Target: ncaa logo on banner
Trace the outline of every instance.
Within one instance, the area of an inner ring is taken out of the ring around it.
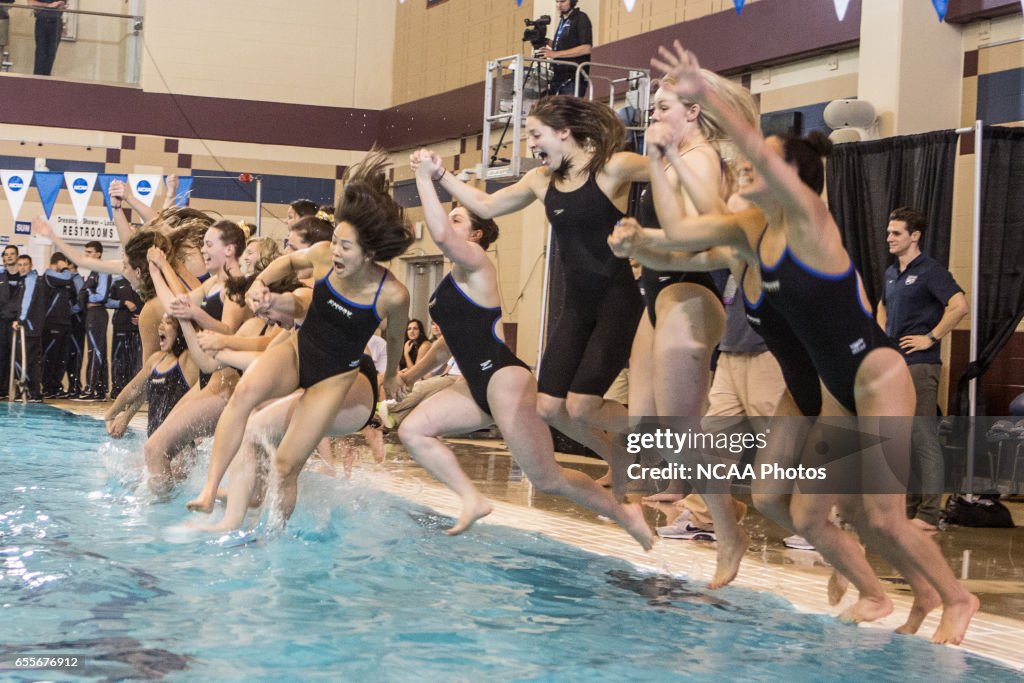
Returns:
[[[8,182],[8,188],[12,191],[18,192],[24,188],[24,180],[19,176],[11,176]]]
[[[79,178],[74,181],[72,187],[73,191],[79,194],[85,193],[89,191],[89,184],[84,178]]]
[[[140,180],[137,186],[136,190],[139,195],[143,196],[147,196],[152,193],[152,186],[149,181],[145,180]]]

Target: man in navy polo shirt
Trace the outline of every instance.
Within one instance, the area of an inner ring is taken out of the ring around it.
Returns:
[[[898,208],[890,214],[887,235],[889,250],[897,259],[886,271],[884,296],[878,307],[878,322],[901,351],[909,367],[917,396],[916,416],[934,418],[936,414],[937,392],[941,371],[940,340],[953,329],[968,312],[968,305],[962,289],[943,265],[921,252],[920,245],[927,218],[920,212],[910,208]],[[921,492],[908,494],[908,515],[914,524],[926,530],[935,530],[938,525],[944,480],[944,466],[937,435],[937,424],[931,420],[915,419],[913,434],[913,479]]]

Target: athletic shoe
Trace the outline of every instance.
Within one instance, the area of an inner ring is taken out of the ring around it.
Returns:
[[[664,538],[686,540],[692,540],[715,541],[716,537],[713,531],[703,530],[689,522],[683,522],[683,523],[657,528],[657,532],[660,537]]]
[[[816,548],[800,535],[793,535],[783,539],[784,545],[789,548],[793,549],[813,551]]]
[[[396,424],[395,418],[389,414],[389,403],[393,405],[395,401],[382,401],[377,403],[376,409],[376,414],[379,416],[382,426],[389,430],[395,428]]]

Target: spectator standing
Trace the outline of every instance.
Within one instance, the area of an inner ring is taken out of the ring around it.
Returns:
[[[34,75],[50,76],[60,42],[63,29],[62,20],[62,14],[67,5],[66,0],[56,0],[48,3],[42,0],[28,0],[28,5],[35,8],[35,48]]]
[[[144,303],[126,278],[114,275],[106,307],[114,310],[112,322],[113,336],[111,355],[111,398],[116,398],[142,367],[141,350],[141,341],[138,324],[138,315]]]
[[[878,323],[899,349],[908,365],[916,393],[917,401],[912,440],[913,449],[911,461],[913,488],[908,495],[907,512],[913,524],[927,531],[935,531],[939,521],[944,479],[944,466],[937,433],[937,395],[941,372],[940,339],[953,330],[969,310],[963,291],[946,268],[920,250],[920,244],[927,222],[923,213],[911,208],[898,208],[890,214],[887,232],[889,251],[897,261],[886,270],[884,296],[878,307]]]
[[[18,248],[13,245],[6,245],[2,253],[2,266],[0,266],[0,400],[7,399],[11,362],[11,334],[13,323],[18,320],[19,302],[18,295],[21,277],[16,264],[19,253]]]
[[[88,390],[87,400],[105,400],[108,388],[107,331],[109,320],[106,304],[110,292],[111,274],[92,271],[85,281],[82,298],[85,309],[85,319],[86,335],[89,352],[86,378]],[[97,241],[91,241],[85,245],[85,253],[88,258],[103,259],[103,245]]]

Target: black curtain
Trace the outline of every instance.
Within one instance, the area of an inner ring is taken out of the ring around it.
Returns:
[[[884,272],[891,262],[886,241],[886,229],[889,213],[895,208],[907,206],[923,211],[928,218],[922,250],[944,265],[948,265],[952,211],[954,171],[958,136],[952,130],[917,135],[892,137],[881,140],[837,145],[828,159],[826,171],[829,207],[841,231],[844,243],[861,275],[870,300],[877,305],[884,287]]]
[[[965,416],[968,411],[968,387],[970,379],[982,377],[995,357],[1009,340],[1024,316],[1024,128],[986,127],[983,132],[980,254],[979,263],[978,324],[977,336],[979,353],[977,360],[971,363],[959,380],[952,413]],[[987,415],[982,399],[983,393],[979,385],[977,415]],[[1005,415],[1009,406],[993,406],[996,415]]]

